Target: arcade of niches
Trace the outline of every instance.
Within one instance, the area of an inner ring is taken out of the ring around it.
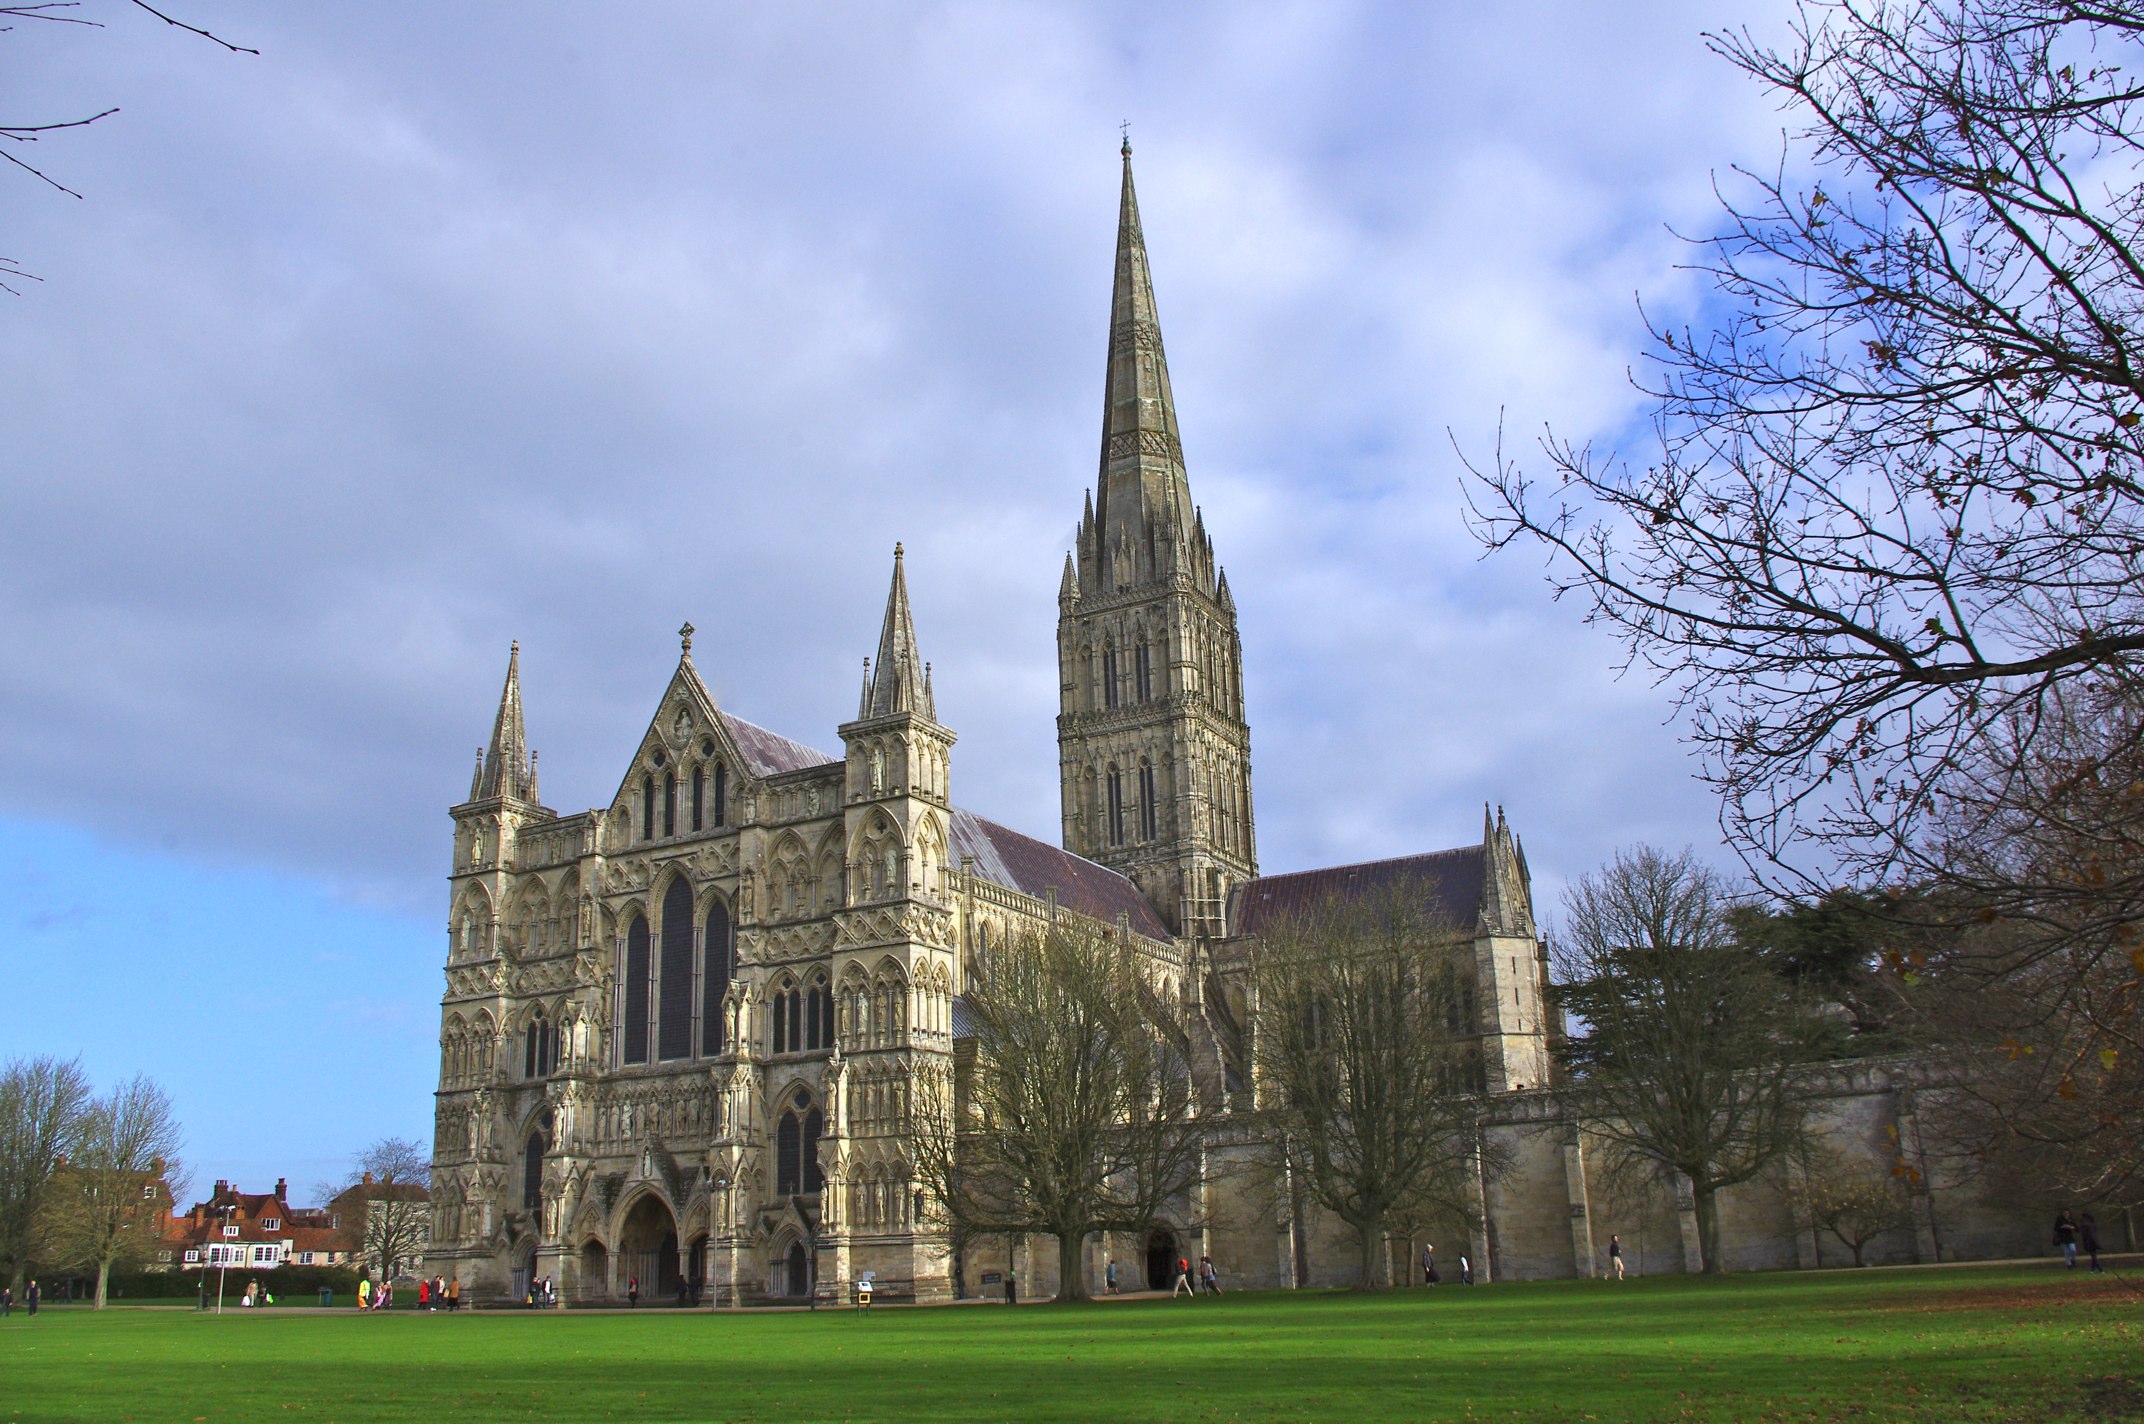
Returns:
[[[459,1280],[473,1298],[519,1298],[546,1277],[567,1305],[642,1299],[751,1304],[834,1292],[871,1271],[881,1298],[932,1300],[996,1290],[1009,1270],[1029,1294],[1054,1290],[1055,1251],[996,1240],[955,1252],[913,1180],[900,1128],[914,1083],[949,1064],[964,1033],[961,992],[974,953],[1069,917],[1107,928],[1141,948],[1153,985],[1187,1007],[1201,1091],[1225,1107],[1200,1187],[1149,1238],[1091,1243],[1091,1287],[1111,1260],[1126,1286],[1149,1284],[1177,1254],[1210,1255],[1231,1285],[1345,1284],[1359,1267],[1348,1234],[1276,1177],[1229,1046],[1242,1040],[1241,952],[1269,916],[1394,879],[1433,885],[1438,911],[1472,937],[1471,1031],[1480,1037],[1482,1130],[1508,1148],[1509,1173],[1482,1186],[1473,1220],[1450,1227],[1486,1277],[1593,1274],[1611,1230],[1643,1268],[1684,1269],[1695,1229],[1671,1181],[1607,1192],[1552,1086],[1549,988],[1523,848],[1500,812],[1486,816],[1478,844],[1365,865],[1259,876],[1237,608],[1189,486],[1126,147],[1122,178],[1100,469],[1059,583],[1061,849],[955,806],[951,731],[937,720],[931,668],[918,651],[901,548],[854,718],[838,726],[838,758],[753,725],[720,708],[695,668],[687,623],[676,668],[609,805],[565,816],[544,806],[526,733],[516,644],[490,736],[454,822],[428,1270]],[[1813,1248],[1769,1186],[1728,1195],[1727,1226],[1737,1265],[1805,1263]],[[1912,1085],[1897,1072],[1840,1071],[1834,1131],[1870,1150],[1911,1120]],[[1885,1248],[1922,1259],[2014,1248],[2012,1227],[1945,1198],[1922,1188],[1931,1229]]]

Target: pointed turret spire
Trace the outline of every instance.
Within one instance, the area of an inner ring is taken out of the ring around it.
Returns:
[[[880,716],[913,711],[935,719],[929,689],[918,652],[905,580],[903,547],[897,542],[892,578],[877,656],[872,665],[865,716]]]
[[[1095,510],[1105,585],[1118,586],[1158,572],[1153,566],[1128,569],[1111,567],[1118,561],[1167,560],[1190,523],[1191,504],[1174,405],[1138,208],[1127,141],[1123,148],[1123,171],[1106,382],[1105,417]]]
[[[518,669],[518,640],[511,644],[509,666],[489,745],[484,756],[478,799],[497,797],[532,799],[532,775],[525,733]]]

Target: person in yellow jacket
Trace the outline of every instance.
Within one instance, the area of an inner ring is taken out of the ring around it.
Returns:
[[[369,1278],[360,1277],[357,1288],[357,1306],[361,1311],[369,1308],[371,1289]]]

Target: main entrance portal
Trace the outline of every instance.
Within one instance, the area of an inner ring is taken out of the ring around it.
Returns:
[[[670,1212],[658,1197],[644,1195],[630,1210],[620,1237],[617,1286],[621,1294],[630,1280],[637,1279],[641,1298],[667,1302],[675,1296],[680,1281],[677,1230]]]

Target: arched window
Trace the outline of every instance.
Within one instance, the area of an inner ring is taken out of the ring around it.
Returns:
[[[1149,761],[1142,759],[1139,769],[1139,791],[1141,834],[1143,839],[1150,841],[1158,838],[1158,815],[1154,771]]]
[[[788,1016],[788,1004],[789,996],[785,993],[778,992],[772,996],[772,1039],[771,1052],[778,1054],[786,1052],[789,1029]]]
[[[642,823],[641,836],[644,841],[654,839],[654,812],[655,800],[653,779],[651,775],[644,775],[641,789],[642,811]]]
[[[1134,679],[1137,702],[1148,702],[1152,697],[1151,653],[1149,645],[1143,641],[1135,649]]]
[[[787,1051],[793,1052],[800,1051],[803,1046],[804,1029],[803,1012],[804,1004],[801,990],[793,988],[785,995],[789,1025],[789,1040]]]
[[[523,1203],[525,1208],[534,1211],[540,1207],[541,1199],[543,1160],[546,1146],[542,1133],[531,1133],[525,1147],[523,1181]]]
[[[690,884],[681,874],[670,885],[663,900],[660,948],[658,1023],[658,1056],[665,1061],[690,1057],[692,1052],[691,1020],[693,1004],[693,896]]]
[[[718,897],[710,906],[705,923],[701,1042],[703,1056],[717,1056],[725,1048],[723,1004],[734,970],[734,953],[730,918],[725,905]]]
[[[644,1065],[648,1060],[648,1045],[650,938],[646,921],[636,913],[627,930],[623,979],[622,1012],[623,1063]]]
[[[705,781],[705,769],[697,766],[693,770],[691,784],[691,828],[695,833],[703,829],[703,816]]]
[[[665,774],[663,793],[663,832],[665,836],[674,836],[676,832],[677,792],[677,777],[673,771]]]
[[[1122,845],[1124,841],[1124,810],[1122,777],[1118,767],[1113,764],[1108,769],[1106,779],[1108,842],[1112,845]]]
[[[1117,676],[1117,657],[1113,644],[1105,645],[1102,657],[1102,683],[1103,703],[1104,709],[1113,709],[1118,705],[1119,695]]]
[[[784,1113],[778,1127],[777,1136],[777,1195],[794,1196],[801,1192],[802,1171],[801,1164],[802,1125],[794,1111]]]
[[[711,822],[712,826],[720,827],[726,824],[727,784],[726,767],[718,762],[715,766],[713,776],[712,818]]]
[[[820,1193],[824,1185],[823,1171],[818,1158],[817,1147],[823,1132],[823,1114],[815,1106],[806,1115],[803,1122],[801,1147],[804,1194]]]

